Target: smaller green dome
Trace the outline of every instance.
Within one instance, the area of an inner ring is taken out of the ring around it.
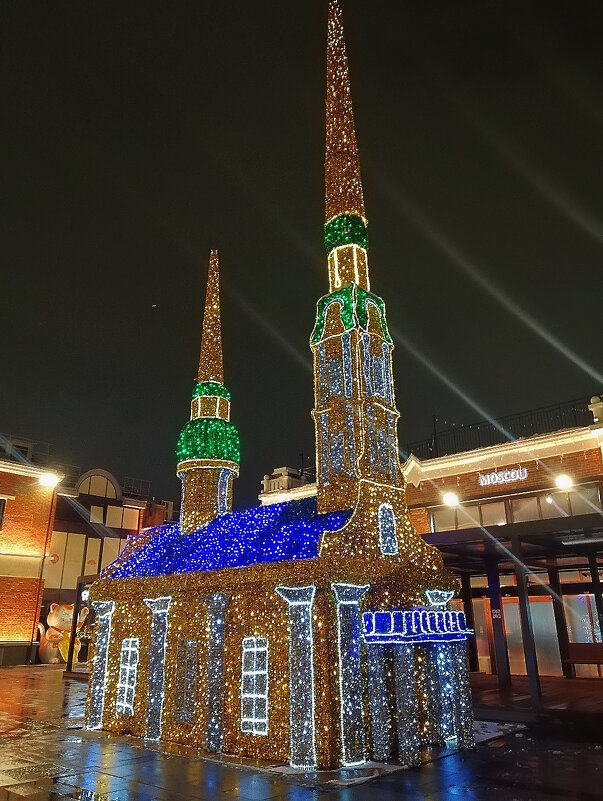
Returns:
[[[368,240],[367,227],[364,219],[356,214],[342,214],[333,218],[326,223],[324,227],[324,235],[325,247],[327,255],[335,248],[341,246],[351,244],[355,244],[365,249],[368,249]]]
[[[179,462],[192,459],[214,459],[231,461],[240,464],[240,440],[237,427],[229,421],[218,418],[198,418],[187,422],[180,434],[176,451]]]
[[[230,401],[231,397],[230,392],[224,384],[212,381],[207,381],[205,382],[197,383],[193,392],[193,398],[204,396],[216,396],[223,397]]]

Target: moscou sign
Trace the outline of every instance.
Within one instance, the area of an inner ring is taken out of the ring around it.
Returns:
[[[500,471],[496,471],[486,474],[478,473],[478,481],[480,486],[488,486],[498,484],[502,484],[525,480],[528,476],[528,472],[527,468],[517,467],[518,468],[508,469]]]

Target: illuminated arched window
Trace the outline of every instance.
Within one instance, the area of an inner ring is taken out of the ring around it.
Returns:
[[[379,541],[381,552],[384,556],[392,556],[398,554],[398,545],[396,533],[396,524],[395,515],[392,506],[388,503],[382,503],[379,508],[378,513],[379,537]]]

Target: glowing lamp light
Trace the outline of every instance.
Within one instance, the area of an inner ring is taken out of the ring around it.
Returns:
[[[451,507],[455,507],[459,505],[459,499],[457,494],[450,491],[443,494],[442,499],[445,505]]]
[[[573,481],[571,477],[566,474],[561,474],[556,477],[555,483],[557,487],[561,489],[570,489],[573,485]]]
[[[51,472],[45,472],[40,475],[39,479],[39,483],[42,487],[55,488],[59,482],[59,477],[55,473]]]
[[[551,504],[553,503],[553,499],[552,496],[548,495],[545,499],[546,503],[550,505]]]

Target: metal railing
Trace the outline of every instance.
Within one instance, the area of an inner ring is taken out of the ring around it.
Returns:
[[[486,420],[466,425],[449,427],[438,431],[438,419],[434,416],[434,432],[429,438],[407,443],[401,447],[401,456],[406,459],[411,453],[421,459],[428,459],[495,445],[521,438],[548,433],[563,429],[586,426],[592,423],[592,415],[589,409],[590,397],[587,397],[502,417],[495,420]]]
[[[122,492],[124,496],[142,500],[148,500],[150,496],[150,489],[151,485],[149,480],[142,479],[129,476],[123,477],[122,488]]]

